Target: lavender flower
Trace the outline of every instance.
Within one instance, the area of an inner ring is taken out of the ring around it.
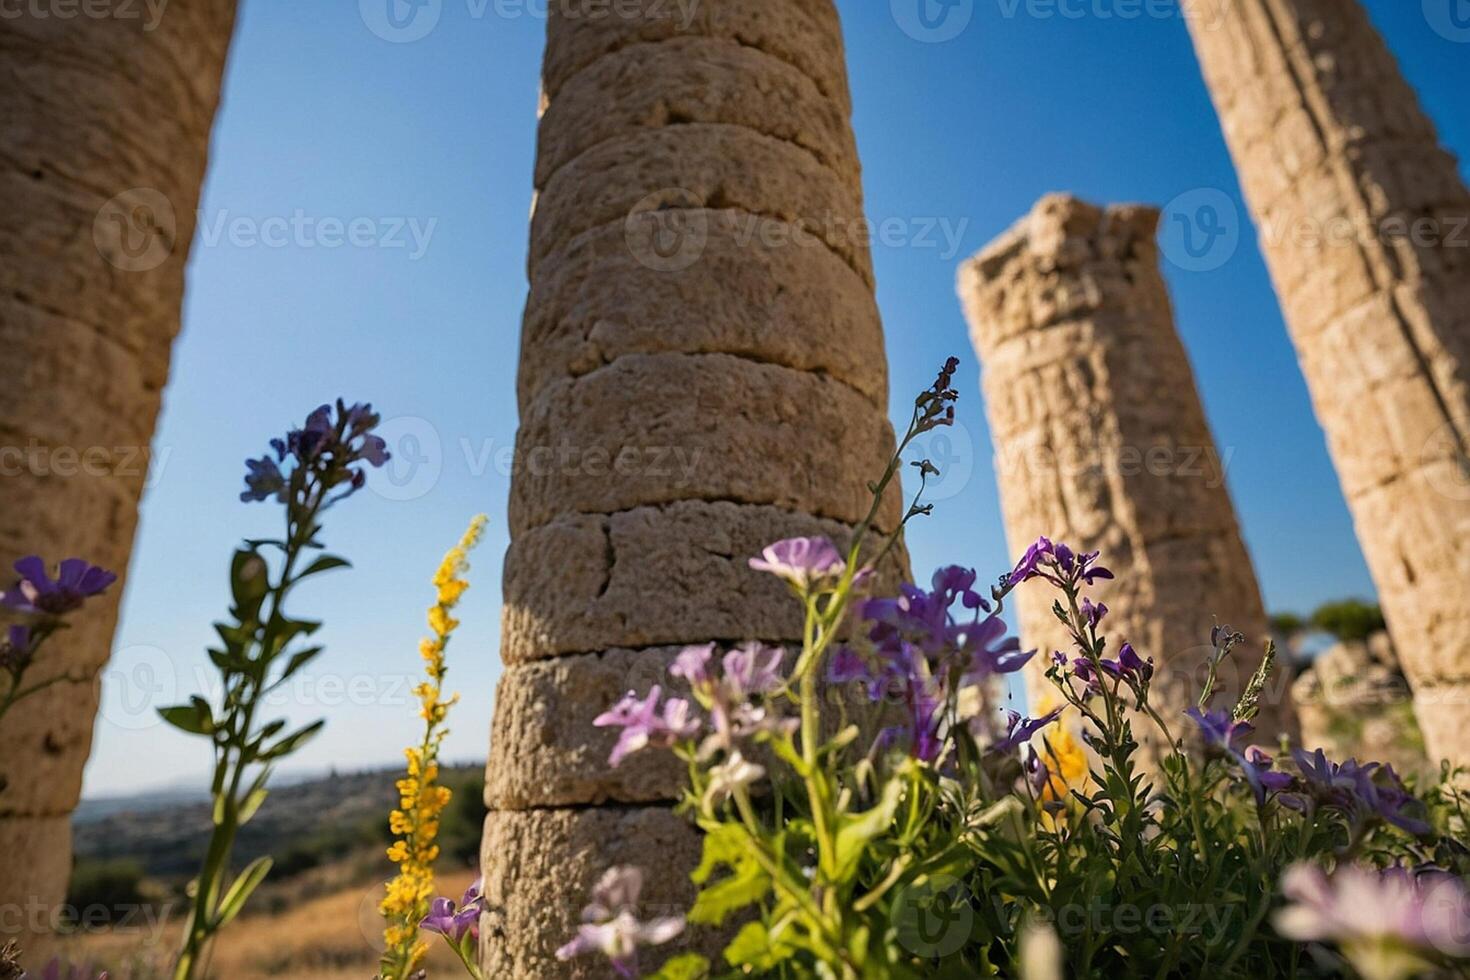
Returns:
[[[693,738],[700,730],[700,723],[693,715],[689,701],[682,699],[669,699],[659,712],[659,702],[662,692],[658,685],[654,685],[644,700],[640,701],[635,693],[630,692],[615,706],[594,719],[593,724],[599,727],[621,727],[622,731],[609,758],[609,764],[616,767],[629,755],[651,745],[669,747],[679,741]]]
[[[1276,914],[1275,927],[1284,937],[1298,941],[1329,941],[1339,943],[1356,969],[1371,980],[1416,976],[1436,961],[1470,957],[1470,896],[1460,878],[1434,871],[1416,875],[1401,867],[1377,871],[1352,864],[1338,869],[1331,879],[1314,865],[1298,864],[1288,870],[1281,885],[1284,895],[1292,903]]]
[[[670,675],[683,678],[693,688],[698,690],[707,688],[714,682],[709,670],[716,648],[714,643],[688,646],[683,649],[669,668]]]
[[[998,753],[1013,751],[1031,740],[1034,735],[1057,720],[1065,708],[1059,707],[1036,719],[1028,719],[1014,711],[1006,710],[1007,722],[1005,735],[990,745],[988,751]]]
[[[1132,645],[1126,642],[1121,645],[1118,660],[1105,659],[1100,661],[1101,668],[1112,676],[1119,678],[1132,685],[1145,683],[1152,679],[1154,671],[1154,662],[1151,657],[1146,661],[1137,654]]]
[[[800,591],[808,591],[813,585],[829,581],[841,575],[846,566],[845,560],[830,540],[824,537],[783,539],[765,548],[761,557],[748,560],[753,570],[768,572],[784,579]]]
[[[678,936],[685,927],[684,917],[660,917],[644,923],[637,918],[637,904],[643,882],[642,870],[631,867],[615,867],[607,871],[594,889],[592,900],[584,910],[576,937],[556,951],[557,959],[563,961],[590,954],[606,955],[618,976],[631,979],[638,976],[638,951],[640,947],[664,944]]]
[[[478,923],[484,908],[481,880],[476,880],[464,894],[458,906],[451,899],[441,897],[433,899],[430,914],[421,921],[420,926],[424,930],[442,935],[453,945],[459,946],[467,935],[473,942],[478,940]]]
[[[915,400],[915,431],[920,434],[941,426],[952,425],[955,418],[953,404],[958,400],[958,392],[953,387],[953,378],[959,366],[958,358],[949,357],[940,371],[935,383]]]
[[[327,507],[365,486],[366,470],[359,463],[381,468],[391,457],[384,440],[373,432],[380,420],[369,404],[346,405],[340,398],[334,406],[322,405],[311,413],[301,428],[292,430],[283,438],[272,439],[270,444],[275,455],[247,460],[246,489],[239,495],[243,502],[275,501],[287,504],[296,492],[312,494],[307,503]],[[328,498],[327,493],[339,487],[343,488],[336,496]]]
[[[48,575],[45,564],[39,556],[29,556],[15,562],[14,569],[21,577],[13,588],[0,594],[0,604],[22,613],[52,616],[60,616],[79,608],[86,599],[99,595],[118,579],[115,574],[76,557],[61,561],[55,581]]]
[[[257,460],[246,459],[247,472],[245,479],[247,489],[241,493],[241,502],[256,502],[274,499],[281,504],[287,502],[287,482],[276,461],[267,455]]]
[[[1408,791],[1393,768],[1375,763],[1361,764],[1353,759],[1339,765],[1328,760],[1320,748],[1311,753],[1298,749],[1293,751],[1293,758],[1301,774],[1304,788],[1317,803],[1344,811],[1356,820],[1381,819],[1413,835],[1424,835],[1431,831],[1430,825],[1412,813],[1423,807]]]
[[[1239,754],[1242,742],[1254,732],[1254,727],[1248,723],[1234,721],[1228,712],[1223,710],[1203,711],[1197,707],[1192,707],[1186,710],[1185,714],[1198,725],[1207,747],[1229,754]]]
[[[1042,536],[1026,552],[1005,581],[1006,586],[1011,587],[1034,578],[1042,578],[1059,587],[1074,588],[1080,581],[1092,586],[1099,579],[1111,579],[1115,577],[1110,570],[1096,564],[1101,552],[1095,551],[1078,555],[1068,546],[1062,543],[1055,543]]]
[[[767,694],[781,686],[781,667],[785,654],[784,649],[751,642],[743,644],[726,654],[723,659],[724,684],[729,697],[735,701],[745,701],[755,694]]]

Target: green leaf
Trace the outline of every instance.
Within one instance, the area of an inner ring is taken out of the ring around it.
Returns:
[[[312,660],[324,650],[324,646],[316,646],[304,649],[294,654],[288,662],[280,677],[278,683],[289,678]]]
[[[899,778],[892,778],[885,786],[879,802],[871,809],[859,815],[839,815],[835,846],[836,880],[847,881],[856,869],[865,849],[870,842],[893,824],[895,814],[902,796],[903,784]]]
[[[290,754],[299,748],[322,729],[325,723],[324,719],[315,722],[291,734],[286,736],[269,749],[260,754],[259,761],[268,761],[280,758]]]
[[[737,969],[744,968],[744,972],[763,975],[775,969],[778,964],[795,954],[797,948],[772,936],[763,922],[755,921],[746,924],[724,950],[723,955],[727,963]]]
[[[160,716],[167,723],[187,733],[209,736],[214,732],[215,726],[210,705],[200,697],[193,696],[190,704],[173,706],[159,709]]]
[[[258,774],[240,806],[237,818],[238,825],[242,826],[247,823],[255,814],[268,795],[266,784],[272,769],[267,766]]]
[[[649,980],[701,980],[709,976],[710,960],[696,953],[687,953],[670,959],[657,973],[650,975]]]
[[[690,876],[694,882],[705,886],[699,893],[688,915],[689,922],[721,926],[730,913],[760,901],[770,890],[771,881],[750,849],[753,845],[743,827],[727,824],[707,825],[701,864]],[[720,866],[728,867],[731,873],[713,884],[706,884]]]
[[[242,620],[254,618],[270,589],[269,568],[264,559],[254,549],[243,549],[235,552],[232,559],[230,575],[232,595],[238,611],[238,618]]]
[[[213,930],[217,931],[227,925],[239,914],[248,898],[269,873],[273,863],[270,857],[264,856],[257,859],[245,868],[236,879],[221,901],[213,923]]]
[[[350,563],[345,559],[332,555],[321,555],[313,563],[297,576],[298,581],[313,575],[339,568],[351,568]]]

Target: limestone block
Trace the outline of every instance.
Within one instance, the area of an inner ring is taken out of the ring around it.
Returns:
[[[532,220],[530,271],[534,281],[545,259],[579,234],[608,223],[622,226],[642,220],[645,212],[669,209],[739,209],[794,225],[827,245],[853,267],[871,288],[870,230],[859,202],[839,177],[803,149],[743,127],[700,123],[649,130],[593,147],[557,171],[538,196]],[[698,233],[682,229],[669,249],[677,252],[698,246],[697,236],[691,244],[687,236]]]
[[[51,816],[42,818],[0,818],[0,855],[4,856],[4,874],[0,878],[0,908],[6,912],[0,923],[0,946],[14,939],[25,953],[24,963],[40,967],[46,960],[47,937],[60,922],[72,865],[72,843],[69,816]]]
[[[521,409],[550,381],[582,375],[631,353],[724,353],[800,370],[821,373],[852,386],[882,411],[888,402],[885,360],[870,353],[882,349],[881,323],[873,296],[849,265],[824,244],[789,225],[742,211],[685,211],[692,228],[702,229],[703,242],[694,261],[684,268],[660,268],[645,259],[654,255],[652,237],[657,226],[652,221],[600,226],[570,241],[534,280],[527,304],[519,382]]]
[[[515,536],[506,557],[502,657],[508,665],[568,654],[714,640],[735,642],[756,637],[799,636],[801,614],[783,584],[772,576],[750,570],[747,561],[772,541],[798,536],[826,535],[841,545],[852,533],[844,524],[769,507],[717,502],[685,501],[660,507],[644,507],[608,516],[567,517]],[[906,567],[906,556],[899,552],[894,566]]]
[[[635,753],[613,769],[607,762],[617,737],[616,729],[595,728],[591,721],[629,691],[646,692],[656,683],[672,696],[688,689],[678,679],[669,677],[666,670],[681,648],[675,646],[640,650],[611,650],[604,653],[561,657],[506,668],[498,684],[491,738],[497,764],[487,770],[486,802],[494,810],[591,804],[668,802],[677,800],[688,772],[670,752],[654,751]]]
[[[888,420],[851,388],[817,374],[748,361],[728,355],[635,354],[574,380],[554,382],[542,390],[524,413],[517,441],[518,472],[510,497],[511,530],[517,534],[566,514],[603,514],[690,499],[769,505],[857,524],[872,506],[866,484],[879,476],[894,450]],[[878,523],[880,529],[894,529],[901,513],[898,495],[889,493]]]
[[[574,0],[550,5],[542,88],[553,99],[570,79],[603,56],[633,44],[687,37],[713,38],[733,41],[788,63],[812,79],[821,91],[849,113],[850,100],[837,12],[831,0],[744,0],[737,2],[707,2],[703,0],[622,0],[614,5],[597,0]]]
[[[541,122],[535,184],[543,188],[558,169],[594,145],[652,128],[700,123],[739,125],[803,148],[840,176],[854,197],[862,195],[857,154],[845,107],[823,94],[802,71],[772,56],[726,39],[680,38],[654,44],[635,44],[599,59],[571,79],[550,102]]]
[[[0,822],[14,816],[66,816],[75,804],[81,791],[82,771],[90,750],[98,701],[97,684],[61,682],[29,698],[0,721],[0,735],[8,749],[0,759],[0,777],[6,784],[0,795]],[[47,677],[46,668],[37,667],[35,680]],[[59,646],[69,639],[70,630],[54,641]]]
[[[605,807],[489,813],[481,853],[487,911],[481,923],[481,961],[487,977],[604,978],[608,972],[607,961],[591,956],[563,964],[554,959],[555,950],[571,938],[594,885],[609,867],[627,865],[642,867],[645,877],[638,913],[643,920],[686,912],[696,892],[687,875],[698,865],[701,847],[698,833],[671,809],[658,807]],[[648,951],[639,968],[651,973],[665,957],[692,949],[715,955],[723,937],[692,927],[674,943]]]

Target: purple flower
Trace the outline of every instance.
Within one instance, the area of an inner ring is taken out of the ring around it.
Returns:
[[[1231,754],[1239,754],[1241,742],[1248,738],[1254,731],[1254,727],[1248,723],[1234,721],[1228,712],[1221,710],[1202,712],[1198,707],[1191,707],[1184,713],[1197,724],[1208,747]]]
[[[1044,560],[1049,560],[1055,547],[1050,540],[1043,536],[1028,548],[1007,579],[1007,584],[1013,586],[1042,574],[1040,569]]]
[[[1028,719],[1016,712],[1007,710],[1007,730],[1005,735],[989,746],[988,751],[999,753],[1009,752],[1030,741],[1035,734],[1057,720],[1063,712],[1064,707],[1058,707],[1047,714],[1035,719]]]
[[[1131,684],[1146,682],[1152,678],[1154,671],[1154,663],[1152,657],[1146,661],[1141,658],[1130,644],[1125,642],[1120,649],[1118,660],[1107,659],[1100,661],[1101,668],[1112,676],[1126,681]]]
[[[94,974],[91,965],[82,965],[64,964],[61,959],[53,957],[44,967],[36,980],[95,980],[109,980],[110,974],[105,971],[99,974]]]
[[[689,701],[682,699],[669,699],[659,712],[661,688],[655,684],[642,702],[630,691],[617,705],[595,718],[593,724],[599,727],[621,727],[622,731],[609,758],[609,764],[616,767],[629,755],[649,746],[669,747],[679,741],[693,738],[700,730],[700,723],[693,715]]]
[[[994,675],[1015,673],[1035,656],[1036,650],[1022,651],[1018,638],[1006,636],[1007,627],[999,616],[991,615],[959,634],[959,647],[969,653],[970,660],[965,680],[970,683],[976,683]]]
[[[1274,770],[1274,758],[1260,747],[1252,746],[1246,749],[1244,753],[1235,756],[1249,785],[1252,790],[1258,805],[1264,804],[1268,794],[1283,791],[1291,787],[1296,782],[1290,774]]]
[[[607,871],[594,889],[592,900],[585,909],[575,937],[556,951],[557,960],[565,961],[588,954],[601,954],[608,957],[616,973],[624,979],[638,977],[638,948],[667,943],[680,934],[686,925],[683,917],[660,917],[644,923],[637,918],[637,905],[643,882],[642,870],[631,867],[614,867]]]
[[[686,646],[677,656],[668,670],[672,676],[683,678],[695,690],[707,689],[713,682],[709,669],[716,649],[715,643]]]
[[[241,502],[259,502],[274,498],[277,502],[285,503],[287,499],[287,485],[286,480],[276,461],[267,456],[256,460],[246,459],[247,473],[244,479],[248,488],[240,493]]]
[[[1035,749],[1028,746],[1025,750],[1023,762],[1023,771],[1028,784],[1035,795],[1039,795],[1044,791],[1050,780],[1050,772],[1039,754]]]
[[[1097,628],[1109,610],[1106,604],[1102,603],[1093,604],[1089,597],[1083,597],[1080,604],[1080,611],[1083,617],[1093,629]]]
[[[761,557],[749,559],[751,569],[772,573],[786,580],[799,590],[806,590],[815,584],[841,575],[845,568],[845,561],[831,541],[823,536],[781,540],[765,548]]]
[[[88,598],[101,594],[118,579],[115,574],[77,558],[64,559],[60,564],[56,580],[51,579],[41,558],[29,556],[16,562],[13,569],[22,577],[13,588],[0,595],[0,604],[23,613],[59,616],[75,610]]]
[[[391,458],[384,440],[372,432],[381,420],[368,404],[347,405],[339,398],[335,404],[335,419],[332,405],[322,405],[310,414],[302,427],[269,442],[276,456],[247,460],[246,490],[241,493],[242,502],[273,500],[289,504],[295,475],[304,468],[314,480],[312,491],[316,496],[310,503],[327,507],[365,486],[366,470],[356,464],[381,467]],[[325,494],[338,487],[344,487],[335,497],[328,498]],[[289,474],[281,468],[288,460],[293,464]],[[302,481],[295,486],[306,487],[308,481]]]
[[[458,907],[450,898],[439,897],[432,901],[430,914],[419,923],[422,929],[440,934],[457,947],[467,935],[475,942],[478,938],[478,923],[483,910],[481,882],[477,880],[464,894]]]
[[[732,701],[745,701],[755,694],[766,694],[780,687],[782,681],[781,668],[785,653],[784,649],[777,647],[767,647],[754,642],[743,644],[725,654],[723,660],[724,684]]]
[[[1431,829],[1429,824],[1414,814],[1422,810],[1422,804],[1410,794],[1393,768],[1374,763],[1362,764],[1353,759],[1339,765],[1328,760],[1320,748],[1311,753],[1298,749],[1292,752],[1305,788],[1318,803],[1344,811],[1356,819],[1379,818],[1415,836],[1427,834]]]
[[[36,648],[36,639],[30,627],[18,624],[9,626],[5,639],[0,642],[0,669],[17,675],[25,670],[29,665]]]
[[[1092,552],[1078,555],[1065,543],[1054,543],[1045,537],[1040,537],[1026,552],[1005,581],[1011,587],[1033,578],[1042,578],[1059,586],[1074,586],[1080,581],[1092,586],[1097,579],[1113,579],[1113,575],[1109,570],[1095,564],[1101,552]]]
[[[1470,896],[1460,878],[1438,871],[1415,874],[1401,867],[1379,871],[1355,865],[1340,867],[1331,878],[1314,865],[1296,864],[1286,872],[1281,889],[1290,903],[1273,920],[1280,935],[1299,942],[1329,941],[1341,944],[1350,961],[1360,968],[1369,960],[1381,968],[1365,975],[1408,976],[1423,972],[1426,964],[1402,962],[1405,952],[1417,953],[1433,959],[1470,957]],[[1398,956],[1404,972],[1384,971],[1393,956]]]
[[[875,680],[867,662],[857,653],[849,647],[843,646],[836,650],[829,661],[826,675],[829,683],[842,684],[859,681],[870,684]]]
[[[949,357],[941,369],[934,384],[918,396],[915,403],[916,414],[915,421],[916,431],[922,433],[940,426],[952,425],[955,417],[953,404],[958,398],[958,393],[953,387],[953,377],[959,366],[958,358]]]

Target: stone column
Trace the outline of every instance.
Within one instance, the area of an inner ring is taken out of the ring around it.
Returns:
[[[838,18],[831,0],[707,0],[691,7],[654,0],[613,6],[593,1],[551,6],[519,382],[521,424],[510,508],[512,543],[506,560],[502,659],[486,784],[489,808],[483,854],[488,903],[483,956],[490,977],[603,976],[607,964],[554,962],[597,878],[608,865],[630,863],[646,868],[648,912],[688,906],[699,840],[673,808],[683,775],[654,752],[609,769],[612,734],[591,721],[629,689],[671,684],[664,670],[682,644],[749,639],[789,643],[799,638],[799,613],[779,582],[751,571],[746,561],[774,539],[821,533],[843,541],[868,508],[866,485],[892,452],[885,359],[866,236]],[[891,492],[877,524],[891,530],[899,516],[899,497]]]
[[[1212,0],[1186,7],[1197,53],[1221,119],[1281,302],[1406,674],[1414,689],[1417,712],[1430,754],[1470,765],[1470,357],[1470,194],[1379,36],[1356,0]]]
[[[1117,579],[1099,582],[1092,594],[1110,607],[1104,633],[1157,660],[1156,703],[1175,716],[1198,695],[1215,618],[1245,633],[1249,641],[1223,675],[1230,702],[1254,670],[1270,633],[1261,598],[1225,482],[1225,458],[1216,448],[1199,399],[1189,361],[1176,332],[1154,240],[1159,213],[1152,207],[1129,205],[1101,209],[1063,194],[1042,198],[1032,213],[962,267],[958,285],[983,371],[984,396],[997,456],[997,471],[1008,545],[1017,556],[1041,534],[1087,551],[1100,550]],[[1072,649],[1067,633],[1050,610],[1054,596],[1043,588],[1022,588],[1016,593],[1023,643],[1042,650],[1028,678],[1034,692],[1050,687],[1042,675],[1051,651]],[[1257,724],[1263,740],[1292,727],[1287,671],[1280,671]],[[1140,742],[1153,733],[1152,724],[1138,723]]]
[[[0,304],[0,537],[0,588],[10,586],[12,561],[33,552],[53,561],[76,555],[125,574],[149,461],[149,447],[180,316],[186,260],[235,11],[234,0],[204,0],[174,5],[107,5],[104,17],[28,7],[0,19]],[[27,910],[21,919],[8,914],[0,931],[44,923],[64,894],[71,867],[70,814],[78,798],[98,703],[96,676],[108,659],[122,584],[75,616],[75,627],[54,639],[28,679],[40,680],[54,670],[75,678],[18,704],[0,727],[0,852],[0,908]]]

